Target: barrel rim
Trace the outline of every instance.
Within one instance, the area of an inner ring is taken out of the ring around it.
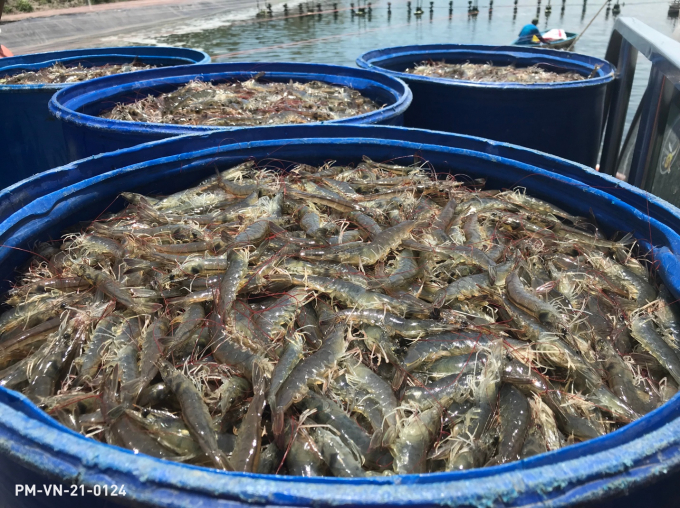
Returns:
[[[511,46],[471,45],[461,44],[432,44],[421,45],[397,46],[373,50],[364,53],[356,59],[356,63],[360,68],[374,69],[399,78],[407,82],[411,81],[421,83],[436,83],[449,86],[453,85],[477,88],[495,88],[529,90],[546,89],[559,89],[579,87],[599,86],[610,82],[615,78],[616,68],[608,61],[587,55],[551,49]],[[508,55],[513,54],[526,58],[538,55],[545,56],[547,61],[558,61],[564,67],[574,71],[579,70],[569,63],[576,62],[589,66],[594,70],[595,65],[602,65],[598,70],[599,76],[581,81],[573,81],[557,83],[541,83],[529,84],[506,82],[473,82],[464,80],[448,78],[428,77],[383,68],[380,63],[388,62],[393,58],[414,55],[421,55],[422,60],[427,60],[427,55],[433,52],[449,52],[453,54],[465,51],[478,51],[483,55],[488,54],[491,60],[493,55],[504,54]]]
[[[49,109],[51,114],[63,122],[100,130],[115,132],[141,132],[175,136],[200,132],[229,131],[261,126],[215,126],[170,124],[113,120],[81,113],[70,108],[68,103],[80,99],[78,107],[97,102],[107,97],[115,94],[117,90],[131,90],[140,91],[151,86],[142,86],[146,82],[177,84],[186,83],[201,76],[214,76],[213,80],[228,78],[230,74],[256,73],[263,72],[280,77],[310,75],[319,75],[319,79],[325,74],[342,77],[349,80],[360,79],[371,81],[392,94],[396,101],[375,111],[341,119],[322,122],[310,122],[305,125],[350,124],[367,121],[374,123],[385,121],[403,114],[412,102],[412,92],[403,80],[374,70],[327,64],[284,62],[232,62],[160,68],[102,77],[82,83],[75,84],[56,93],[49,101]],[[105,96],[99,96],[97,92],[106,92]]]
[[[631,205],[644,213],[661,217],[667,222],[671,220],[675,221],[675,229],[680,232],[680,209],[664,200],[615,177],[596,171],[590,167],[556,155],[510,143],[498,141],[467,134],[371,124],[336,124],[326,125],[320,130],[314,124],[302,124],[298,125],[282,125],[270,127],[249,127],[229,132],[229,138],[222,138],[224,132],[193,133],[160,140],[148,141],[129,148],[121,149],[89,157],[52,169],[32,175],[0,191],[0,203],[4,203],[13,197],[23,197],[32,184],[43,185],[37,181],[46,178],[57,178],[76,173],[68,171],[81,165],[91,164],[100,159],[105,160],[117,156],[120,152],[141,153],[191,140],[200,140],[204,143],[212,143],[214,138],[219,137],[220,144],[231,144],[253,139],[281,139],[313,137],[322,132],[337,137],[339,133],[356,132],[358,138],[389,139],[399,141],[416,140],[428,140],[429,144],[446,145],[455,142],[469,149],[514,160],[518,158],[530,159],[529,164],[544,168],[549,168],[559,174],[563,172],[582,171],[589,177],[606,180],[609,190],[625,193],[626,200],[639,199],[638,203]],[[12,213],[3,217],[0,213],[0,223]],[[17,210],[16,206],[11,206],[11,210]]]
[[[176,46],[125,46],[121,47],[112,47],[77,49],[26,54],[0,59],[0,76],[15,66],[32,66],[36,69],[47,67],[63,60],[78,60],[90,56],[100,58],[108,56],[124,56],[166,58],[170,57],[181,58],[188,60],[194,60],[193,64],[184,61],[183,65],[207,64],[211,61],[210,55],[204,51]],[[0,93],[6,92],[57,91],[72,85],[71,83],[48,83],[44,84],[22,84],[0,85]]]
[[[250,504],[334,506],[345,503],[353,505],[408,505],[425,503],[429,506],[441,504],[471,506],[488,505],[488,499],[510,501],[537,493],[554,506],[572,505],[589,498],[588,485],[606,482],[600,488],[610,494],[623,491],[648,478],[636,478],[636,468],[651,469],[644,461],[651,461],[663,454],[667,462],[654,464],[658,470],[646,471],[645,476],[661,476],[667,474],[669,464],[676,470],[680,462],[680,419],[676,418],[663,426],[617,447],[563,462],[545,465],[533,464],[531,458],[504,465],[459,472],[362,478],[310,478],[229,472],[172,462],[136,454],[129,450],[97,442],[74,432],[55,421],[55,426],[27,417],[26,411],[33,411],[34,406],[21,394],[0,387],[0,397],[11,399],[11,406],[4,404],[3,419],[0,423],[0,449],[23,464],[49,473],[66,474],[80,484],[125,483],[129,500],[143,500],[144,495],[150,495],[156,506],[195,506],[194,494],[234,500]],[[157,498],[149,488],[176,492],[170,500]],[[615,475],[629,475],[624,481],[605,482]],[[560,450],[535,456],[541,458]],[[676,395],[667,405],[678,402]],[[519,506],[534,505],[523,501]],[[572,487],[572,492],[565,492],[566,487]]]
[[[577,491],[585,485],[596,484],[608,476],[629,474],[625,481],[614,481],[606,489],[620,491],[635,483],[635,467],[644,468],[643,460],[650,460],[680,443],[679,396],[639,420],[600,438],[515,463],[465,472],[394,476],[385,478],[351,479],[326,478],[314,480],[299,478],[224,472],[193,466],[181,465],[146,457],[131,461],[132,452],[95,442],[67,429],[40,411],[21,394],[0,388],[1,397],[13,399],[13,406],[23,408],[23,414],[7,406],[0,424],[0,448],[27,463],[54,471],[66,471],[76,462],[74,477],[85,483],[102,483],[98,471],[113,475],[125,474],[140,481],[170,489],[202,493],[245,502],[280,504],[338,504],[340,495],[355,504],[375,503],[405,504],[424,502],[432,504],[486,500],[491,494],[496,499],[511,499],[529,491],[559,496],[554,506],[581,499],[590,493]],[[571,455],[592,445],[630,434],[633,439],[615,449],[605,447],[596,452],[562,462],[542,464],[548,456],[553,457],[568,449]],[[108,163],[131,150],[144,151],[156,145],[171,147],[206,135],[197,134],[152,143],[82,160],[65,167],[72,169],[85,162],[105,158]],[[369,137],[372,129],[409,133],[408,129],[368,126],[343,127],[352,137],[342,138],[347,142],[372,142],[380,144],[387,140]],[[452,146],[428,145],[420,141],[411,143],[422,148],[464,153],[500,162],[500,158],[491,154]],[[602,179],[605,189],[615,182],[623,186],[628,185],[576,163],[567,163],[572,167]],[[70,186],[87,188],[90,180],[131,170],[132,164]],[[645,428],[653,414],[655,419],[674,417],[669,423],[663,423],[645,435]],[[221,152],[255,146],[251,141],[219,146]],[[29,450],[22,456],[18,449],[36,443],[42,446],[39,456]],[[264,141],[272,145],[289,144],[292,136]],[[309,130],[309,125],[290,128],[277,127],[281,132]],[[191,499],[173,498],[180,506],[191,506]],[[575,483],[573,495],[563,494],[572,479]],[[666,473],[665,464],[658,464],[659,471],[650,471],[649,475]],[[474,137],[450,134],[444,136],[451,140]],[[319,144],[324,138],[323,131],[329,128],[317,127]],[[413,489],[417,485],[434,485],[440,489]],[[186,157],[204,152],[199,150],[179,152]],[[553,178],[576,182],[574,178],[552,174]],[[443,133],[425,132],[424,137],[441,137]],[[646,198],[646,193],[628,186],[632,192]],[[674,449],[674,468],[680,460],[680,454]],[[492,147],[506,144],[482,140]],[[302,147],[311,140],[307,138],[298,139]],[[464,481],[466,489],[463,493],[456,492]],[[556,162],[565,163],[563,159],[545,155]],[[157,157],[152,163],[161,164],[165,157]],[[611,196],[597,188],[589,191]],[[82,461],[95,470],[82,469]],[[548,170],[534,168],[544,174]],[[38,417],[31,420],[27,413]],[[516,147],[527,152],[536,151]],[[493,484],[487,480],[493,476]]]

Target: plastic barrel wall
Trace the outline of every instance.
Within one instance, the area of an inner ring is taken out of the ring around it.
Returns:
[[[385,107],[376,111],[356,116],[320,123],[402,125],[404,113],[410,105],[412,96],[408,87],[400,80],[378,72],[341,66],[299,63],[226,63],[170,69],[158,69],[138,72],[133,75],[119,75],[100,78],[85,85],[75,85],[56,94],[50,102],[50,110],[63,124],[71,160],[132,146],[142,143],[180,135],[219,130],[229,132],[243,127],[223,127],[182,125],[119,121],[98,117],[101,112],[110,109],[118,102],[131,102],[147,96],[172,91],[196,79],[216,83],[251,79],[259,74],[262,81],[275,82],[301,82],[318,81],[352,88]],[[231,134],[225,133],[223,139],[226,144],[231,140]]]
[[[48,84],[0,85],[0,136],[3,141],[3,155],[0,159],[0,189],[34,174],[65,164],[75,159],[68,158],[60,124],[49,114],[48,103],[53,94],[70,84]],[[41,69],[59,62],[67,66],[93,66],[109,64],[128,64],[134,61],[146,64],[162,66],[184,65],[210,62],[210,57],[204,52],[183,48],[161,47],[127,47],[113,48],[83,49],[24,55],[0,60],[0,77]]]
[[[100,494],[97,506],[164,506],[197,508],[211,506],[329,506],[346,505],[379,506],[586,506],[611,507],[653,505],[657,507],[678,506],[675,485],[680,465],[680,401],[678,397],[648,415],[608,435],[515,463],[463,472],[350,479],[265,476],[225,472],[157,460],[93,441],[70,431],[40,411],[22,395],[0,388],[0,499],[12,500],[11,506],[92,506],[94,494],[86,495],[98,485]],[[28,203],[0,223],[0,280],[9,280],[28,254],[11,247],[25,248],[38,239],[57,238],[64,227],[98,216],[105,206],[110,212],[123,205],[113,200],[122,191],[171,193],[214,173],[215,167],[231,166],[249,159],[275,159],[291,166],[296,162],[318,164],[331,159],[341,164],[358,161],[364,154],[377,161],[417,156],[430,162],[440,171],[486,178],[488,188],[526,187],[528,192],[578,215],[595,214],[604,231],[635,230],[643,247],[652,246],[662,277],[677,299],[680,294],[678,263],[680,211],[625,184],[575,164],[526,149],[465,136],[376,126],[300,126],[246,129],[232,133],[234,144],[223,144],[223,133],[181,137],[76,162],[68,168],[101,165],[118,168],[62,188],[55,180],[50,193]],[[85,497],[14,496],[18,484],[72,483],[85,491]],[[102,486],[125,485],[125,497],[105,497]]]
[[[394,47],[367,52],[356,60],[360,67],[380,70],[405,81],[413,91],[413,102],[405,117],[405,126],[466,134],[512,143],[536,149],[594,167],[597,161],[603,125],[606,89],[614,77],[615,69],[610,63],[597,58],[563,51],[508,46],[458,45],[456,44]],[[419,76],[403,71],[427,60],[451,63],[491,63],[498,65],[532,66],[538,64],[547,69],[555,71],[563,70],[574,71],[586,77],[594,73],[593,79],[560,83],[532,84],[477,82]]]

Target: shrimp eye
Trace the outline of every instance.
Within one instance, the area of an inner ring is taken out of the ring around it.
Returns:
[[[87,413],[87,408],[86,404],[82,402],[78,402],[77,406],[79,413],[83,414]]]
[[[169,276],[169,280],[172,281],[175,279],[175,275],[174,274],[170,274]]]
[[[60,304],[60,308],[62,309],[66,309],[67,308],[67,304],[64,302]]]
[[[150,414],[150,410],[148,408],[144,408],[141,412],[141,416],[145,418]]]
[[[196,267],[192,267],[191,271],[193,275],[194,273],[195,275],[200,273],[200,270]]]
[[[440,319],[441,317],[441,310],[438,308],[433,308],[430,313],[430,318],[436,320]]]

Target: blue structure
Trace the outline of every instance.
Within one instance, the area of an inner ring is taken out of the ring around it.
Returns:
[[[15,484],[74,483],[86,490],[98,486],[125,485],[125,499],[100,496],[97,506],[230,507],[249,505],[276,506],[505,506],[593,506],[609,508],[646,505],[653,494],[655,507],[677,506],[677,491],[668,475],[680,470],[680,400],[678,396],[661,408],[606,436],[514,463],[463,472],[350,479],[282,477],[223,472],[159,460],[93,441],[66,429],[19,394],[0,388],[0,499],[10,499],[15,507],[53,506],[92,507],[94,496],[54,498],[15,496]],[[14,270],[29,254],[11,247],[28,247],[36,240],[56,237],[64,227],[95,216],[122,191],[171,193],[214,173],[215,165],[232,165],[253,158],[318,164],[332,158],[340,164],[358,161],[363,154],[377,161],[415,156],[431,162],[439,171],[486,178],[488,188],[511,188],[520,183],[528,192],[577,215],[595,214],[603,231],[634,230],[643,249],[651,249],[665,283],[676,298],[680,297],[680,210],[628,185],[577,164],[528,149],[468,136],[377,126],[309,125],[243,129],[229,133],[231,144],[224,143],[224,131],[180,137],[86,159],[22,182],[13,215],[8,208],[0,211],[0,281],[13,278]],[[59,183],[59,175],[72,179]],[[124,206],[118,201],[109,210]]]
[[[60,124],[49,113],[47,106],[52,95],[70,84],[32,84],[28,85],[0,85],[0,138],[3,144],[2,155],[0,159],[0,188],[4,188],[33,174],[65,164],[75,159],[68,158]],[[0,59],[0,77],[48,67],[60,62],[68,66],[92,66],[130,63],[134,61],[161,66],[183,65],[210,62],[210,57],[204,52],[184,48],[162,47],[126,47],[85,49],[32,54]]]
[[[590,166],[595,167],[599,151],[604,117],[607,86],[614,78],[615,68],[605,60],[573,53],[527,47],[442,44],[386,48],[367,52],[356,60],[359,67],[374,69],[404,80],[413,91],[413,104],[405,116],[404,126],[473,135],[533,148]],[[560,83],[532,84],[477,82],[420,76],[403,71],[426,60],[443,61],[450,63],[491,63],[498,65],[530,66],[543,63],[551,70],[561,69],[587,76],[594,74],[593,79]]]
[[[680,206],[679,180],[680,168],[679,148],[680,142],[680,117],[677,106],[680,102],[680,43],[661,34],[634,18],[617,18],[606,54],[606,60],[617,64],[617,77],[611,88],[607,121],[601,158],[601,170],[608,174],[615,174],[629,182]],[[623,134],[637,62],[639,54],[650,60],[647,87],[625,138]]]
[[[223,131],[223,143],[229,143],[233,139],[232,132],[243,127],[224,127],[181,125],[121,121],[97,117],[99,113],[110,108],[116,103],[133,101],[151,95],[172,91],[196,79],[216,83],[250,79],[259,74],[262,81],[287,82],[291,80],[300,82],[319,81],[336,85],[351,87],[385,107],[376,111],[352,117],[320,123],[351,124],[377,124],[402,125],[404,113],[411,103],[412,93],[402,80],[378,72],[341,66],[303,63],[255,63],[225,63],[151,70],[105,77],[93,80],[85,85],[75,85],[56,94],[50,101],[50,111],[62,122],[71,160],[133,146],[143,142],[153,141],[190,133]]]

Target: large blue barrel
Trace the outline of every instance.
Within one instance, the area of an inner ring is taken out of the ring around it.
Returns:
[[[644,417],[608,435],[518,462],[464,472],[370,478],[308,478],[232,473],[167,462],[89,440],[64,427],[39,410],[22,395],[0,388],[0,499],[10,499],[13,507],[55,506],[84,507],[130,505],[197,508],[211,506],[330,506],[347,505],[378,506],[592,506],[612,508],[627,506],[677,507],[677,473],[680,468],[680,396]],[[4,214],[0,226],[0,279],[9,280],[28,254],[22,250],[41,239],[56,238],[65,226],[97,216],[106,205],[112,212],[124,205],[114,199],[122,191],[171,193],[214,173],[215,165],[236,164],[251,158],[318,164],[331,159],[343,165],[366,155],[375,160],[407,160],[415,155],[432,163],[440,171],[486,178],[489,188],[511,188],[519,184],[534,196],[548,200],[576,215],[594,214],[604,231],[635,230],[643,248],[650,248],[663,278],[676,298],[680,297],[680,236],[680,210],[619,181],[576,164],[530,150],[471,137],[390,127],[335,125],[244,129],[230,133],[232,144],[224,143],[224,132],[181,137],[87,159],[70,165],[68,171],[96,175],[64,187],[40,175],[23,183],[27,195],[33,182],[47,194],[25,204],[13,214]],[[26,495],[26,486],[54,483],[75,484],[78,497]],[[125,485],[125,497],[104,497],[104,485],[110,494],[113,485]],[[96,486],[101,499],[93,499]]]
[[[606,88],[614,78],[615,68],[606,61],[585,55],[561,51],[511,46],[494,46],[443,44],[439,45],[421,45],[387,48],[367,52],[357,59],[358,66],[381,71],[404,80],[413,91],[413,102],[405,117],[405,126],[473,135],[533,148],[593,167],[597,160],[603,126]],[[404,72],[408,68],[427,60],[455,63],[489,63],[522,67],[539,64],[548,70],[561,71],[574,71],[584,76],[595,75],[592,79],[562,83],[530,84],[478,82],[420,76]]]
[[[31,84],[27,85],[0,85],[0,138],[3,144],[2,156],[0,160],[0,188],[4,188],[33,174],[66,164],[74,159],[68,158],[60,123],[51,116],[48,110],[48,103],[53,94],[69,85],[67,84]],[[60,62],[68,66],[99,66],[107,64],[124,64],[136,61],[147,64],[162,66],[184,65],[196,63],[208,63],[211,59],[206,53],[190,49],[169,47],[115,47],[111,48],[82,49],[33,54],[0,59],[0,77],[48,67]]]
[[[232,132],[243,127],[226,127],[183,125],[120,121],[97,117],[100,112],[111,108],[117,103],[131,102],[147,96],[170,92],[194,80],[216,83],[223,83],[235,80],[247,80],[259,75],[259,79],[270,82],[300,82],[319,81],[355,89],[365,96],[384,106],[376,111],[342,119],[322,122],[316,124],[371,124],[402,125],[404,113],[411,103],[412,93],[402,80],[378,72],[341,66],[305,63],[225,63],[167,69],[157,69],[122,75],[103,77],[83,85],[75,85],[56,94],[50,101],[50,111],[62,122],[71,160],[175,136],[203,132],[223,131],[224,142],[229,143]]]

